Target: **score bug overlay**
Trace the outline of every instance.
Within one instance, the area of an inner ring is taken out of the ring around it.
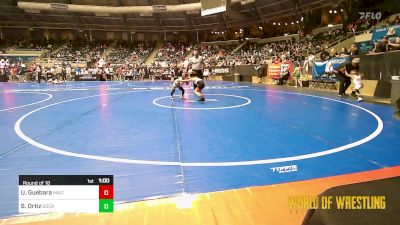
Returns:
[[[19,175],[19,213],[41,213],[60,212],[64,213],[68,212],[75,213],[94,213],[113,212],[114,208],[114,200],[113,175]]]

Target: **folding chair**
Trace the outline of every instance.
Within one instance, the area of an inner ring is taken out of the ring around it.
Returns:
[[[337,89],[335,83],[336,85],[337,79],[336,81],[336,76],[334,74],[330,74],[328,77],[327,81],[326,79],[327,88],[331,90],[335,90]]]
[[[310,79],[310,86],[308,87],[316,89],[320,89],[322,88],[321,84],[321,80],[319,75],[317,74],[313,74],[312,79],[311,81]]]

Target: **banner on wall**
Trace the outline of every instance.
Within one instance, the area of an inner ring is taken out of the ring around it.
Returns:
[[[316,61],[314,62],[313,71],[313,76],[320,76],[325,74],[326,73],[331,73],[338,68],[343,66],[351,61],[351,57],[346,57],[338,58],[340,57],[336,57],[325,61]]]
[[[285,63],[283,63],[281,64],[280,75],[282,75],[286,74],[289,69],[289,64]]]
[[[320,62],[316,61],[314,62],[313,71],[313,76],[320,76],[324,74],[326,70],[326,66],[328,62],[329,61],[324,61]]]
[[[230,67],[214,67],[216,68],[212,68],[212,73],[216,74],[217,75],[230,75]]]
[[[271,79],[278,78],[284,75],[289,71],[290,74],[292,74],[293,64],[291,63],[271,63],[273,64],[268,64],[268,67],[267,74]]]
[[[268,77],[272,77],[271,78],[280,76],[281,72],[281,63],[270,63],[272,64],[268,64],[268,69],[267,71]]]
[[[383,36],[393,37],[391,36],[400,36],[400,25],[395,25],[393,26],[386,27],[375,29],[373,30],[373,34],[371,39],[371,43],[372,42],[376,40],[380,40]]]
[[[361,54],[365,54],[373,50],[374,46],[372,42],[370,41],[363,41],[365,42],[360,42],[356,43],[358,49]]]

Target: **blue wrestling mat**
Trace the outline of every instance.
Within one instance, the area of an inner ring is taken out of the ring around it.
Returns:
[[[398,150],[400,123],[393,118],[393,107],[369,103],[357,103],[351,99],[336,99],[333,93],[314,93],[306,89],[292,89],[273,86],[259,86],[246,83],[207,82],[204,90],[206,102],[198,102],[190,86],[186,86],[186,99],[179,99],[180,91],[175,92],[175,99],[170,98],[170,81],[154,82],[74,82],[56,85],[26,83],[22,84],[0,83],[0,172],[1,176],[0,197],[0,217],[18,214],[18,175],[41,174],[114,174],[115,202],[129,202],[152,198],[168,197],[180,193],[201,193],[253,186],[266,185],[339,175],[400,165]]]

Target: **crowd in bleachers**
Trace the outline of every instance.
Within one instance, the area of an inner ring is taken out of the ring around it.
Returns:
[[[389,29],[387,33],[379,40],[375,40],[374,43],[372,51],[369,53],[378,53],[385,52],[389,51],[400,50],[400,36],[396,34],[395,30],[391,30]],[[400,25],[400,17],[396,16],[393,20],[388,20],[385,26],[386,27],[390,27],[396,25]]]
[[[216,45],[202,45],[201,48],[202,55],[204,59],[204,63],[208,66],[206,67],[215,66],[223,66],[228,65],[228,60],[226,59],[226,55],[230,54],[237,46],[231,45],[220,45],[222,46]]]
[[[10,75],[20,74],[26,71],[31,74],[41,74],[48,78],[73,79],[73,75],[99,75],[105,80],[146,79],[154,79],[158,77],[169,76],[174,73],[175,68],[186,64],[194,49],[200,49],[201,55],[204,59],[204,67],[209,68],[215,66],[246,65],[252,64],[257,65],[272,61],[301,62],[308,61],[319,52],[328,52],[329,57],[341,57],[355,53],[344,48],[339,50],[332,49],[331,46],[347,37],[347,30],[331,30],[315,35],[309,34],[305,36],[301,35],[298,40],[291,40],[266,43],[255,43],[249,42],[237,51],[233,51],[237,46],[236,44],[218,45],[203,45],[197,46],[193,44],[175,43],[165,43],[161,45],[156,53],[153,64],[143,65],[155,46],[147,43],[137,43],[133,45],[123,42],[115,44],[106,55],[105,50],[110,47],[110,43],[104,42],[95,42],[91,44],[72,42],[64,45],[57,51],[52,53],[48,58],[52,60],[55,66],[42,68],[36,64],[30,68],[26,68],[22,62],[12,62],[3,60],[0,65],[2,73]],[[390,37],[384,36],[380,41],[376,42],[373,52],[382,52],[400,49],[400,37]],[[23,48],[37,48],[44,47],[43,43],[38,43],[26,41],[19,41],[11,45]],[[353,23],[354,26],[366,26],[361,29],[367,28],[373,25],[373,20],[360,20]],[[74,67],[68,66],[73,62],[84,62],[88,66]],[[399,16],[389,21],[388,26],[400,24]],[[48,48],[53,47],[49,42],[45,42]]]
[[[28,39],[14,40],[10,40],[2,44],[6,44],[9,50],[17,50],[21,49],[26,50],[49,50],[53,48],[56,44],[54,41],[50,40],[49,41],[43,40],[40,41],[31,39],[32,38],[26,38]]]
[[[374,41],[374,46],[371,52],[372,53],[378,53],[385,52],[389,51],[400,50],[400,36],[395,37],[395,36],[392,37],[384,36],[379,40]]]
[[[19,76],[25,73],[26,69],[26,65],[22,62],[12,60],[3,58],[1,58],[0,61],[0,75],[2,76],[7,75],[11,81],[20,81]]]
[[[381,26],[377,26],[377,23],[380,21],[373,19],[369,18],[367,19],[360,19],[355,21],[348,24],[347,28],[348,32],[352,32],[355,33],[364,31],[369,32],[373,29],[383,27]],[[387,27],[400,24],[400,16],[396,16],[395,18],[391,19],[389,18],[385,24],[384,26]]]
[[[97,61],[102,55],[106,49],[108,45],[102,43],[90,45],[83,45],[75,43],[71,43],[64,45],[57,51],[56,51],[50,55],[50,58],[54,60],[61,61]]]
[[[112,50],[108,55],[107,54],[106,60],[108,63],[113,64],[113,63],[118,64],[130,62],[135,62],[135,63],[140,65],[144,63],[153,49],[152,47],[145,47],[144,45],[140,45],[136,47],[122,47],[122,46]]]
[[[181,43],[165,43],[160,46],[156,56],[154,60],[155,65],[160,65],[163,67],[165,67],[172,64],[177,64],[184,61],[186,56],[188,55],[193,48],[193,45],[188,45]]]
[[[42,81],[51,82],[55,81],[57,82],[70,81],[75,80],[77,75],[98,77],[97,79],[108,81],[112,80],[116,81],[133,80],[143,80],[147,79],[151,80],[162,79],[166,77],[170,77],[173,72],[173,67],[158,67],[150,65],[143,65],[133,64],[135,65],[125,64],[114,67],[106,64],[102,67],[95,66],[91,67],[79,66],[71,66],[70,64],[58,63],[53,66],[46,67],[39,64],[35,64],[27,68],[23,64],[24,69],[21,73],[13,74],[14,65],[7,68],[9,79],[11,81],[34,81],[38,82]]]
[[[249,43],[236,52],[223,50],[217,52],[218,48],[204,49],[206,50],[203,54],[207,57],[206,61],[211,65],[227,66],[230,65],[258,64],[266,60],[271,60],[278,57],[282,59],[289,59],[293,61],[304,61],[307,56],[311,54],[315,54],[327,48],[346,37],[345,32],[338,30],[333,31],[328,31],[315,36],[310,35],[300,40],[293,40],[273,42],[264,44]]]
[[[347,28],[348,32],[350,32],[354,33],[362,31],[366,31],[370,29],[376,25],[377,21],[369,18],[370,19],[360,19],[351,23],[348,24]]]

